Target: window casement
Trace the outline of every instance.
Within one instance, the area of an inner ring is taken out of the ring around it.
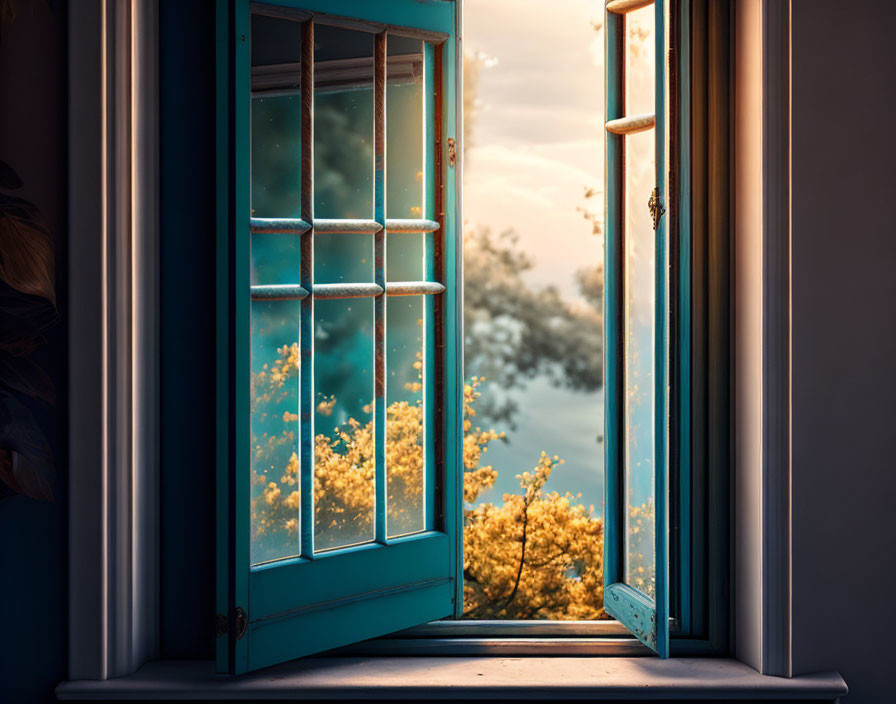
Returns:
[[[463,378],[459,87],[462,59],[458,4],[449,0],[392,0],[382,3],[312,0],[235,1],[218,5],[218,301],[217,664],[220,672],[240,673],[403,630],[401,636],[368,644],[381,652],[425,647],[437,653],[453,638],[489,640],[538,637],[543,650],[559,652],[575,638],[587,648],[624,627],[657,654],[719,652],[726,648],[725,585],[727,530],[726,387],[722,318],[706,315],[725,303],[726,196],[706,178],[728,149],[718,137],[726,122],[726,20],[704,0],[608,0],[605,13],[606,98],[604,364],[605,418],[604,605],[618,623],[430,622],[461,617],[463,597]],[[650,77],[626,74],[627,20],[638,12],[654,25],[655,71]],[[626,103],[627,84],[651,80],[654,99],[646,108]],[[414,429],[403,464],[389,460],[399,421]],[[274,538],[267,530],[275,505],[289,528]],[[351,477],[327,475],[330,460],[350,469]],[[690,138],[700,120],[717,141]],[[336,488],[356,494],[352,505],[332,493]],[[393,400],[406,410],[401,420],[390,415]],[[265,124],[278,124],[277,139],[265,133]],[[354,422],[351,438],[339,429]]]
[[[219,612],[223,615],[218,657],[219,669],[242,672],[452,615],[456,595],[458,498],[454,473],[460,448],[457,420],[460,388],[455,198],[454,4],[394,2],[379,8],[326,2],[262,6],[242,1],[224,22],[233,62],[226,113],[235,142],[222,188],[233,188],[221,216],[222,349],[228,349],[221,380],[231,389],[220,429],[220,479]],[[420,427],[413,465],[404,476],[393,476],[387,463],[387,436],[394,421]],[[264,123],[291,119],[300,160],[272,182],[269,174],[280,146],[265,143]],[[296,513],[283,542],[268,540],[270,493],[279,485],[265,474],[290,472],[282,483],[295,488],[284,504]],[[344,424],[348,415],[367,418],[364,447],[340,434],[322,451],[314,425]],[[418,128],[417,144],[388,140],[387,118]],[[350,468],[327,488],[325,455]],[[386,401],[401,394],[409,419],[388,418]],[[392,382],[401,362],[419,374],[404,386]],[[401,349],[390,341],[400,326],[421,326],[417,335],[403,331]],[[337,399],[332,385],[348,379],[351,396]],[[327,131],[331,115],[348,118],[339,133]],[[395,483],[405,488],[394,504],[388,495]],[[401,201],[409,201],[400,218],[388,217]],[[349,506],[343,496],[350,490],[361,496]],[[322,508],[328,491],[336,492],[329,508]],[[346,188],[334,187],[325,179],[346,181]]]
[[[606,3],[606,198],[605,291],[606,439],[606,487],[604,593],[605,608],[661,657],[669,657],[669,494],[668,490],[669,398],[669,257],[666,168],[668,143],[666,137],[667,114],[665,76],[667,37],[665,0],[649,2],[617,0]],[[630,51],[629,17],[638,12],[653,14],[655,67],[654,76],[627,75],[625,68]],[[641,79],[654,83],[652,112],[637,112],[628,84]],[[649,179],[639,178],[646,162]]]

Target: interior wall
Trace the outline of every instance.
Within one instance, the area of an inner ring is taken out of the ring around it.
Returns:
[[[67,656],[67,542],[66,429],[67,388],[66,295],[67,197],[66,11],[59,3],[18,2],[13,22],[4,10],[3,34],[0,38],[0,159],[13,168],[23,182],[21,188],[1,191],[4,195],[26,199],[36,206],[44,218],[55,247],[58,321],[43,334],[47,342],[28,356],[50,377],[57,398],[52,406],[20,395],[16,397],[27,407],[50,446],[55,465],[54,502],[41,501],[0,490],[0,599],[3,608],[0,636],[0,702],[54,702],[53,688],[65,677]],[[12,310],[6,297],[0,300],[0,334],[9,333]]]
[[[831,669],[840,671],[851,690],[845,704],[894,701],[892,640],[896,618],[891,599],[896,578],[896,552],[890,527],[896,498],[896,461],[892,444],[896,428],[896,313],[896,223],[893,206],[896,201],[896,133],[891,120],[896,111],[896,41],[896,5],[886,0],[792,0],[792,368],[793,662],[795,673]]]

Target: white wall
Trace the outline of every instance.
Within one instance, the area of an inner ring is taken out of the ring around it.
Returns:
[[[896,4],[885,0],[792,0],[792,359],[793,665],[796,673],[827,669],[840,670],[851,690],[845,704],[896,701],[894,639],[896,635],[896,543],[892,526],[896,516],[896,175]]]

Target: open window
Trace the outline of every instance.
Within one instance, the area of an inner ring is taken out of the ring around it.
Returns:
[[[517,629],[507,608],[527,567],[523,546],[511,589],[472,617],[498,619],[485,625],[461,621],[472,571],[464,569],[464,532],[474,511],[465,510],[465,409],[477,386],[465,383],[462,296],[461,159],[458,5],[451,0],[390,0],[380,3],[313,0],[233,1],[218,7],[219,341],[217,669],[237,674],[443,619],[457,619],[445,630],[431,624],[408,639],[449,632],[467,637],[488,633],[606,635],[606,622],[538,623]],[[688,61],[673,52],[692,32],[687,0],[608,0],[603,17],[606,122],[602,269],[594,256],[596,336],[582,335],[578,318],[569,326],[594,349],[602,376],[604,479],[603,516],[590,519],[597,570],[583,579],[580,564],[562,562],[558,573],[581,589],[603,590],[601,604],[586,613],[605,612],[663,658],[670,655],[670,632],[695,653],[708,630],[705,553],[721,565],[702,527],[710,497],[725,496],[724,485],[690,470],[691,419],[707,407],[690,403],[690,285],[706,287],[701,272],[689,279],[689,187],[676,176],[692,155],[682,148],[691,126],[679,117],[689,84],[677,76]],[[524,546],[530,495],[540,492],[557,459],[545,456],[532,477],[522,474],[521,524],[506,533]],[[706,3],[694,0],[694,31],[706,32]],[[600,455],[597,443],[583,454]]]

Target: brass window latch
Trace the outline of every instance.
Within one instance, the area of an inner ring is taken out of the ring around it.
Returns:
[[[652,192],[647,205],[652,217],[653,225],[653,229],[657,230],[660,218],[666,211],[657,187],[655,187]]]

